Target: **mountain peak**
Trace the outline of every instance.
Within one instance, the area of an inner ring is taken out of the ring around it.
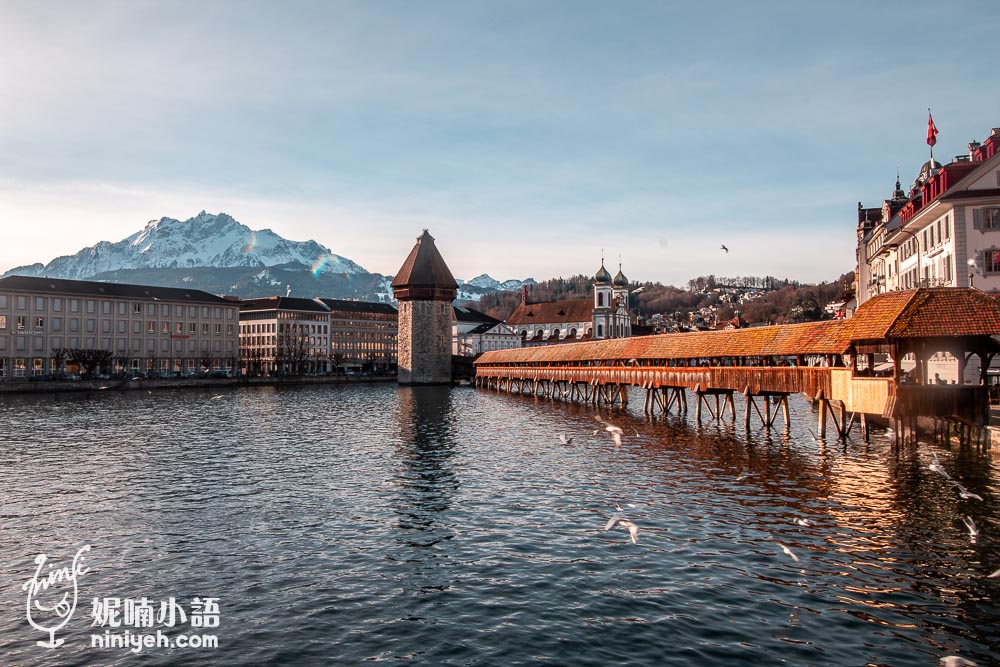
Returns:
[[[85,279],[105,272],[133,269],[215,267],[258,267],[297,264],[307,267],[315,273],[369,273],[352,261],[334,254],[327,248],[314,241],[297,242],[288,240],[270,230],[254,231],[226,213],[213,214],[203,210],[195,216],[183,221],[168,217],[149,221],[143,229],[118,242],[102,241],[71,256],[60,257],[39,268],[35,265],[15,268],[7,275],[45,275],[56,278]]]

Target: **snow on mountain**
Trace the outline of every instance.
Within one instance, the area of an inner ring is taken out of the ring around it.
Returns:
[[[269,229],[253,230],[224,213],[212,214],[203,211],[194,217],[184,221],[165,217],[151,221],[140,231],[118,242],[102,241],[73,255],[56,258],[46,265],[36,264],[16,268],[4,275],[46,276],[69,279],[84,279],[106,272],[131,269],[209,267],[268,267],[286,264],[299,264],[308,267],[317,275],[327,273],[368,274],[366,270],[349,259],[334,254],[327,248],[313,241],[297,242],[285,239]]]
[[[487,289],[495,289],[500,284],[499,281],[486,274],[483,274],[466,282],[466,284]]]

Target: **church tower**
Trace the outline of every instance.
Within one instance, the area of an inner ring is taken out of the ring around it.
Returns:
[[[454,312],[452,303],[456,297],[458,285],[436,247],[432,235],[425,229],[391,283],[394,295],[398,302],[398,383],[403,384],[451,384],[452,325]]]
[[[602,257],[601,266],[594,278],[593,338],[597,340],[611,338],[612,318],[615,309],[614,294],[611,274],[605,268]]]

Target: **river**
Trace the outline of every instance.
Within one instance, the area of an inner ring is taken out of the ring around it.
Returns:
[[[937,665],[940,656],[959,655],[983,665],[1000,664],[1000,578],[987,578],[1000,567],[1000,466],[985,453],[925,442],[896,448],[878,428],[865,444],[856,429],[847,443],[814,440],[816,416],[802,397],[792,397],[792,430],[735,427],[674,416],[646,418],[637,394],[627,411],[601,409],[600,416],[625,431],[618,448],[590,407],[466,388],[339,386],[114,392],[0,398],[0,665],[357,665],[369,660],[418,665]],[[84,546],[74,592],[69,577],[35,593],[34,621],[56,633],[33,628],[26,616],[39,553],[48,558],[37,578],[70,564]],[[134,649],[99,645],[127,631],[136,642],[159,632],[165,645]],[[983,499],[962,498],[950,480],[928,468],[935,452],[947,474]],[[616,513],[639,528],[634,543],[623,525],[603,530]],[[35,644],[53,637],[66,643],[54,649]],[[980,532],[974,541],[964,521],[969,517]],[[179,647],[180,635],[206,645]]]

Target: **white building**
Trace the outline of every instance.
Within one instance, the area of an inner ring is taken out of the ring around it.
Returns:
[[[476,310],[464,307],[455,307],[455,320],[453,324],[453,355],[458,356],[474,357],[486,351],[520,348],[523,343],[520,335],[515,329],[500,321]]]

